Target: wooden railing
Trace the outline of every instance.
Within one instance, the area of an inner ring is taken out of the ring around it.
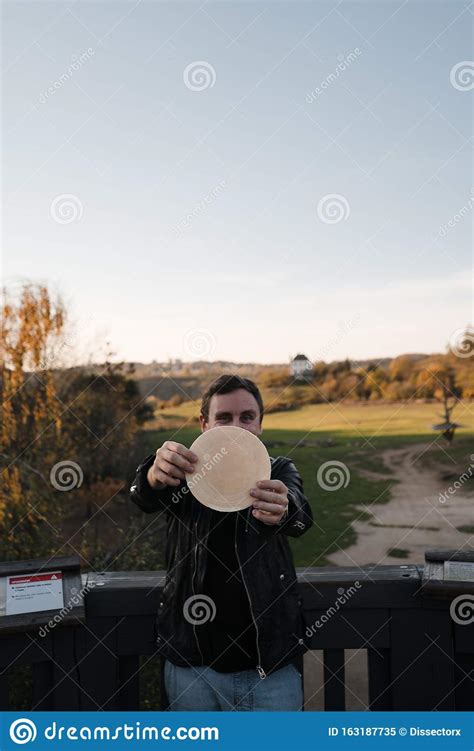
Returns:
[[[450,615],[451,598],[428,595],[422,586],[423,567],[410,565],[355,568],[316,568],[297,571],[311,650],[305,657],[305,691],[306,709],[342,710],[354,707],[346,683],[349,650],[362,650],[368,659],[359,668],[359,684],[365,684],[367,700],[361,699],[359,708],[375,710],[472,710],[474,706],[474,624],[459,625]],[[167,708],[164,691],[159,699],[161,660],[156,651],[154,623],[164,577],[164,572],[115,572],[83,575],[83,583],[93,586],[85,595],[86,618],[71,625],[58,625],[44,633],[27,629],[17,632],[0,632],[0,710],[17,709],[15,698],[22,669],[30,672],[30,680],[22,678],[30,693],[23,710],[139,710],[151,693],[151,683],[158,687],[156,707],[146,703],[147,708]],[[315,684],[313,672],[321,663],[320,680]],[[315,697],[325,699],[318,708]]]

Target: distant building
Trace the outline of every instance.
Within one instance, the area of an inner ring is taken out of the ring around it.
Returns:
[[[178,358],[174,359],[169,357],[168,362],[166,368],[167,371],[172,373],[176,373],[180,371],[183,365],[182,360]]]
[[[308,376],[312,374],[313,370],[313,366],[312,362],[308,359],[306,355],[302,354],[297,354],[292,360],[290,364],[290,372],[292,376],[296,379],[303,379]]]

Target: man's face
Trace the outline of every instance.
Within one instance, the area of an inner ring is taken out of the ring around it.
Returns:
[[[209,429],[220,426],[233,426],[242,428],[248,430],[256,435],[260,435],[262,431],[258,404],[254,396],[244,389],[239,389],[227,394],[214,394],[211,398],[209,408],[209,417],[207,421],[201,414],[200,419],[201,428],[203,432]]]

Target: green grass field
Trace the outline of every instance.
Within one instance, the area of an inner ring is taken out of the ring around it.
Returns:
[[[264,417],[262,440],[268,445],[270,456],[282,455],[290,457],[298,468],[303,479],[306,494],[311,503],[315,521],[315,526],[300,539],[291,541],[297,567],[327,565],[327,555],[339,547],[344,548],[356,541],[350,522],[355,518],[370,518],[370,514],[362,514],[354,506],[388,502],[392,479],[369,478],[361,473],[365,470],[385,474],[380,455],[384,449],[418,443],[432,444],[419,461],[438,467],[466,466],[474,449],[474,403],[460,403],[456,409],[455,420],[462,424],[450,448],[430,427],[439,420],[437,404],[410,403],[406,404],[362,405],[309,405],[299,410],[270,414]],[[167,439],[172,439],[189,446],[201,431],[196,421],[199,410],[199,402],[189,402],[174,408],[160,412],[160,418],[140,435],[140,455],[153,452]],[[322,489],[316,480],[319,465],[331,460],[343,462],[350,472],[350,483],[336,491]]]

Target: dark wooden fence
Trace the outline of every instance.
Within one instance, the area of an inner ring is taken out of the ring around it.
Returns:
[[[423,567],[410,565],[355,568],[315,568],[297,572],[312,650],[324,650],[324,709],[345,710],[345,649],[365,649],[367,654],[369,708],[375,710],[474,710],[474,623],[458,624],[450,615],[451,598],[440,593],[428,595],[422,584]],[[0,710],[15,709],[12,689],[18,666],[31,666],[31,710],[137,710],[142,706],[139,698],[147,695],[147,686],[139,683],[154,665],[157,685],[162,665],[155,646],[154,622],[164,578],[163,572],[124,572],[87,575],[88,583],[95,584],[86,596],[86,619],[73,625],[59,625],[42,635],[36,629],[10,633],[0,632]],[[166,697],[162,694],[161,705],[152,708],[165,708]],[[147,671],[141,670],[148,661]]]

